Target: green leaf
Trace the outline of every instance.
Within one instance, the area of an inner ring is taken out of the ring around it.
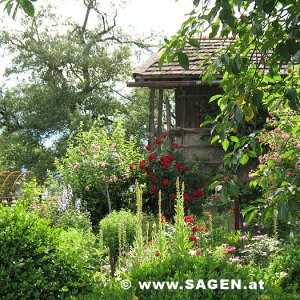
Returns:
[[[190,69],[189,68],[189,60],[187,54],[181,51],[179,52],[178,53],[178,59],[179,63],[181,66],[182,67],[186,70]]]
[[[279,205],[278,210],[278,216],[281,221],[285,221],[285,223],[288,219],[288,208],[287,201],[284,201]]]
[[[228,140],[226,139],[222,142],[222,146],[225,151],[227,151],[228,148],[230,144]]]
[[[248,154],[246,152],[242,157],[240,161],[241,164],[244,165],[248,162],[249,158]]]
[[[273,212],[274,208],[273,206],[268,206],[262,213],[262,220],[263,224],[266,224],[267,221]]]
[[[192,46],[196,48],[200,48],[200,45],[199,40],[195,39],[190,39],[188,43]]]
[[[34,7],[31,2],[32,1],[26,0],[19,0],[19,2],[21,6],[26,14],[32,17],[34,17],[35,12]]]
[[[230,194],[231,195],[235,197],[238,197],[239,195],[239,191],[237,186],[233,181],[229,181],[228,183],[228,187]]]
[[[217,135],[213,137],[211,141],[211,145],[212,144],[218,140],[219,140],[219,135]]]
[[[243,121],[244,114],[243,113],[240,107],[238,105],[235,111],[234,116],[235,120],[239,123],[242,123]]]
[[[246,215],[245,220],[246,224],[248,224],[248,225],[253,221],[256,216],[258,212],[258,211],[256,208],[252,210],[251,211],[250,213]]]
[[[209,102],[212,102],[221,98],[223,96],[219,94],[217,95],[215,95],[210,98]]]
[[[262,103],[263,95],[264,95],[263,91],[259,90],[260,89],[255,89],[253,93],[253,102],[255,106],[260,107]]]
[[[300,204],[298,200],[296,199],[298,198],[290,197],[289,200],[288,204],[289,206],[290,211],[292,214],[296,214],[299,213],[300,208]]]
[[[219,198],[221,202],[226,203],[230,200],[228,191],[227,190],[225,187],[223,187],[220,193],[220,197]]]
[[[211,39],[215,37],[218,33],[220,25],[219,26],[219,21],[214,22],[211,26],[211,30],[212,30],[210,34],[209,33],[209,38]]]
[[[196,8],[199,4],[200,2],[200,0],[193,0],[193,4]]]
[[[239,138],[236,136],[230,136],[231,141],[237,143],[239,143]]]

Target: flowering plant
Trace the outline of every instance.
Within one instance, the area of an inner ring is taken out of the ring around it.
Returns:
[[[264,210],[262,214],[262,219],[265,223],[274,210],[278,211],[279,220],[286,221],[292,216],[299,215],[300,209],[300,141],[300,116],[290,110],[285,110],[270,114],[270,117],[266,119],[266,126],[258,135],[258,140],[267,150],[264,154],[259,156],[259,165],[255,171],[250,172],[249,176],[251,180],[250,186],[257,186],[261,188],[263,195],[262,199],[257,199]],[[258,209],[254,206],[249,206],[244,213],[249,215],[249,222],[256,216]]]
[[[167,219],[171,219],[174,214],[174,202],[176,198],[176,178],[180,178],[180,183],[185,182],[185,191],[183,195],[185,206],[185,208],[199,214],[203,203],[205,194],[207,193],[205,180],[206,176],[199,170],[203,169],[203,163],[199,162],[192,165],[182,162],[180,156],[180,145],[176,144],[173,144],[172,149],[164,149],[166,139],[166,135],[162,135],[161,138],[156,138],[156,146],[159,145],[163,150],[159,153],[155,146],[154,150],[150,145],[146,145],[147,154],[146,158],[140,161],[139,168],[142,172],[146,174],[146,183],[148,190],[148,198],[150,198],[152,208],[156,206],[157,196],[160,189],[162,192],[162,210]]]

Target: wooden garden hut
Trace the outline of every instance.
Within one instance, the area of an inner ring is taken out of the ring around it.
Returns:
[[[188,45],[184,51],[188,56],[189,60],[189,69],[187,70],[181,67],[178,61],[167,64],[164,64],[160,69],[158,63],[160,57],[158,53],[153,55],[143,64],[134,71],[133,76],[134,81],[126,84],[130,87],[145,87],[150,89],[149,106],[149,144],[153,145],[156,137],[160,136],[162,132],[162,116],[165,112],[167,123],[167,135],[182,147],[184,160],[191,161],[196,157],[206,158],[211,163],[221,163],[223,155],[222,149],[216,144],[211,145],[209,140],[210,132],[210,128],[204,128],[200,126],[206,116],[216,112],[216,105],[208,102],[211,96],[222,93],[220,86],[220,81],[221,77],[209,84],[202,83],[201,78],[204,69],[203,62],[208,56],[212,56],[213,60],[217,58],[219,53],[224,50],[233,41],[232,39],[216,38],[213,39],[201,38],[199,49]],[[164,90],[173,90],[175,98],[175,126],[171,127],[171,121],[170,102],[168,98],[164,96]],[[157,113],[157,125],[154,116]],[[158,101],[155,101],[155,97],[158,97]],[[158,103],[157,108],[154,103]]]

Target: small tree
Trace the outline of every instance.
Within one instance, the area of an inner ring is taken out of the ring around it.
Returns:
[[[135,171],[132,164],[139,161],[140,157],[139,151],[135,141],[131,138],[127,138],[126,133],[123,127],[124,124],[122,118],[116,118],[111,125],[105,125],[101,119],[97,120],[89,131],[80,130],[77,135],[69,139],[69,146],[65,158],[61,161],[57,162],[57,166],[60,174],[66,183],[71,185],[74,195],[81,198],[87,202],[87,208],[93,213],[102,209],[99,214],[103,215],[106,211],[111,212],[113,208],[116,209],[120,208],[128,195],[129,187],[134,184],[135,175]],[[107,204],[106,207],[100,199],[105,199]]]

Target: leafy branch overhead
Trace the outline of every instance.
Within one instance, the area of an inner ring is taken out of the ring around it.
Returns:
[[[35,13],[35,9],[33,3],[37,1],[38,0],[0,0],[0,4],[4,3],[5,5],[4,10],[6,10],[9,16],[10,14],[14,20],[15,19],[18,9],[21,8],[28,16],[33,17],[34,17]]]

